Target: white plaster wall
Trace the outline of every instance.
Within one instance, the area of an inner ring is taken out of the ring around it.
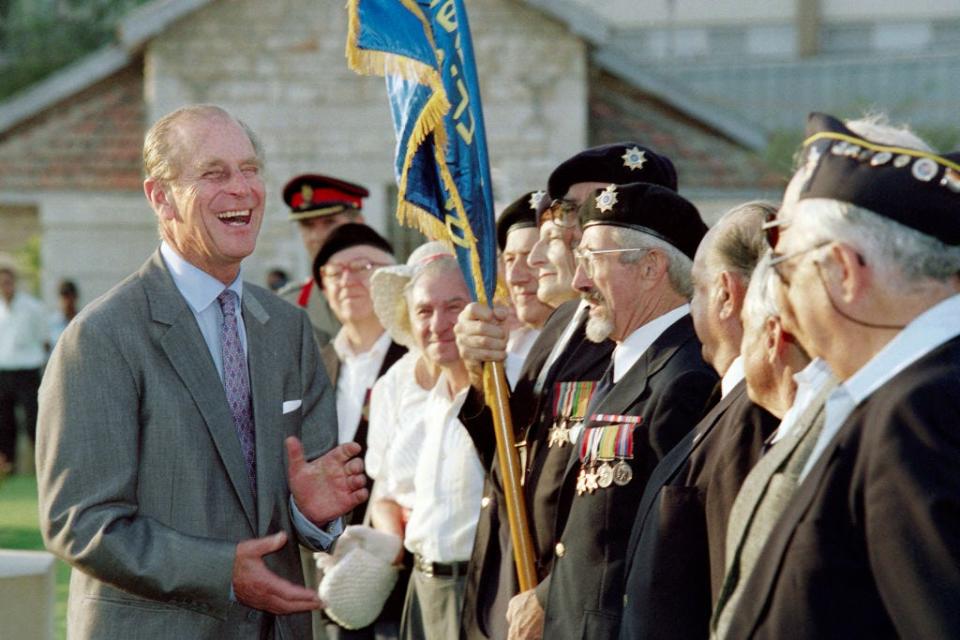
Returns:
[[[79,286],[82,304],[88,303],[139,268],[159,244],[154,215],[142,194],[102,194],[85,191],[80,198],[76,192],[44,192],[33,194],[39,210],[43,237],[41,248],[42,272],[42,298],[53,309],[55,304],[57,283],[64,278],[73,279]]]
[[[307,0],[220,0],[192,14],[153,40],[146,50],[145,88],[148,122],[187,102],[217,102],[246,121],[261,137],[267,156],[267,212],[258,248],[246,265],[249,279],[261,283],[268,268],[280,266],[299,276],[307,275],[308,265],[295,228],[287,219],[281,193],[284,182],[302,172],[328,173],[366,185],[373,193],[365,208],[368,222],[383,231],[386,227],[388,187],[393,184],[394,138],[383,78],[358,76],[347,68],[345,58],[346,12],[342,2]],[[478,62],[492,168],[500,177],[494,184],[510,192],[496,197],[506,204],[521,192],[543,186],[551,168],[586,144],[587,92],[585,46],[562,27],[514,0],[478,0],[469,2],[470,19]]]

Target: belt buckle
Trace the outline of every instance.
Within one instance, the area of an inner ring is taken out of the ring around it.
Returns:
[[[434,577],[434,572],[433,563],[425,560],[421,555],[419,558],[420,570],[425,576],[430,578]]]

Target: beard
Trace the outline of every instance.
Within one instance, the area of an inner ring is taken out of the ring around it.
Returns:
[[[601,293],[594,289],[581,297],[597,311],[589,316],[585,330],[585,334],[588,340],[595,343],[601,343],[609,337],[614,329],[614,324],[612,319],[609,314],[609,307],[605,306],[605,301]]]

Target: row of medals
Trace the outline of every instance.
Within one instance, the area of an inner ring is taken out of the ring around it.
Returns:
[[[600,488],[607,488],[614,484],[621,487],[627,485],[633,478],[632,469],[626,459],[621,459],[612,465],[609,461],[605,460],[599,463],[583,464],[577,479],[577,494],[592,493]]]
[[[576,436],[582,423],[579,418],[565,417],[560,417],[548,431],[548,447],[552,448],[555,446],[562,447],[568,444],[576,444]]]

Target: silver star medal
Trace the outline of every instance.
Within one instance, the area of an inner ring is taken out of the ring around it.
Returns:
[[[614,206],[617,202],[616,185],[610,183],[595,199],[596,206],[599,211],[604,212],[612,210]]]
[[[626,150],[625,154],[621,156],[624,161],[624,166],[632,170],[638,169],[642,169],[647,160],[644,151],[635,146]]]
[[[546,191],[540,190],[535,192],[530,196],[529,203],[530,208],[532,211],[536,211],[541,200],[546,194]]]

